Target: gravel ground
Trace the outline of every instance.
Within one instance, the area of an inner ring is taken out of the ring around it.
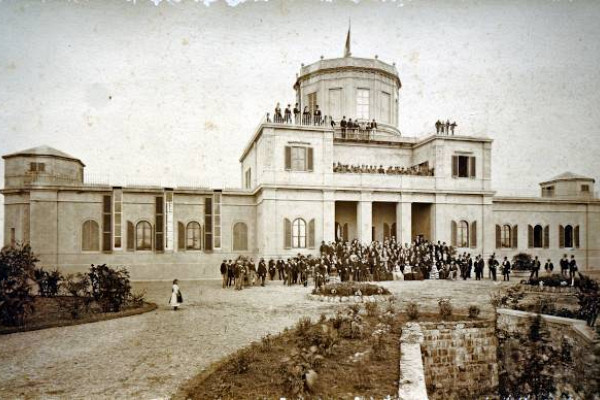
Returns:
[[[309,289],[300,286],[284,287],[280,281],[268,282],[266,287],[249,288],[242,291],[224,290],[220,288],[220,281],[188,281],[179,283],[186,303],[177,313],[166,306],[170,293],[171,282],[134,282],[134,290],[146,290],[148,300],[159,304],[159,310],[136,316],[82,325],[0,336],[0,399],[166,399],[183,383],[217,360],[259,339],[267,333],[276,333],[292,325],[302,316],[318,317],[321,313],[331,311],[335,305],[306,299]],[[488,300],[491,292],[502,284],[485,281],[414,281],[382,282],[397,298],[401,305],[409,300],[423,304],[422,311],[437,311],[437,298],[450,297],[456,308],[466,309],[469,305],[478,304],[485,315],[493,312]]]

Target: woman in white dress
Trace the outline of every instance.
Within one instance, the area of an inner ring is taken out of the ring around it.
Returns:
[[[176,279],[173,281],[172,292],[169,302],[169,305],[172,306],[174,311],[177,311],[179,306],[182,304],[183,300],[181,292],[178,285],[178,280]]]

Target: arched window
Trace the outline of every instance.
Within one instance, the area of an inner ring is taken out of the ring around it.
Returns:
[[[504,248],[511,248],[512,244],[512,240],[511,235],[512,237],[512,231],[510,225],[504,225],[502,226],[501,235],[501,247]]]
[[[97,222],[92,220],[88,220],[83,223],[82,236],[82,251],[100,251],[99,236],[99,226]]]
[[[147,221],[139,221],[136,226],[136,250],[152,250],[152,228],[151,224]]]
[[[292,248],[306,248],[306,223],[302,218],[298,218],[293,221],[292,228]]]
[[[468,222],[463,220],[458,223],[457,228],[457,246],[460,247],[469,247],[469,226]]]
[[[248,251],[248,229],[246,223],[239,222],[233,225],[233,251]]]
[[[564,240],[565,242],[564,247],[569,248],[573,248],[574,246],[574,234],[573,236],[574,231],[573,227],[571,225],[567,225],[564,229]]]
[[[543,246],[543,229],[541,225],[536,225],[533,229],[533,247],[536,248],[542,248]]]
[[[192,221],[187,224],[186,229],[186,249],[191,250],[201,250],[201,227],[198,222]]]

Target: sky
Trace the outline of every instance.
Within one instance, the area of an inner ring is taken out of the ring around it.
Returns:
[[[234,7],[221,0],[206,5],[196,1],[101,0],[57,1],[0,0],[0,155],[47,144],[83,160],[89,173],[112,183],[202,184],[215,188],[240,187],[239,156],[265,112],[271,112],[276,102],[284,104],[294,101],[293,83],[302,63],[342,56],[349,19],[352,23],[352,55],[359,57],[374,57],[397,66],[402,83],[399,102],[399,127],[404,136],[420,136],[432,133],[437,118],[457,121],[459,133],[493,137],[492,184],[498,194],[539,195],[539,183],[567,170],[600,179],[600,1],[345,1],[246,1]]]

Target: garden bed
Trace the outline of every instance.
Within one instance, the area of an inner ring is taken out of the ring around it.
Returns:
[[[327,284],[313,290],[311,294],[322,296],[336,297],[375,296],[388,295],[391,293],[387,289],[374,284],[361,282],[343,282],[339,283]]]
[[[294,328],[274,337],[264,337],[260,343],[255,343],[214,364],[182,386],[172,399],[298,399],[342,399],[369,398],[380,399],[397,397],[398,387],[400,351],[399,342],[402,327],[408,320],[407,314],[398,312],[393,304],[384,305],[370,303],[365,305],[353,304],[329,318],[324,315],[316,322],[302,318]],[[419,316],[418,321],[441,321],[439,314],[424,314]],[[444,320],[465,319],[465,316],[450,316]]]
[[[21,326],[6,326],[0,325],[0,334],[8,334],[18,332],[30,331],[51,328],[89,323],[135,315],[155,310],[157,308],[157,304],[144,302],[140,304],[124,306],[119,312],[102,312],[97,306],[91,305],[86,312],[83,299],[72,296],[65,296],[47,297],[35,296],[33,306],[35,311],[27,316],[25,325]]]

